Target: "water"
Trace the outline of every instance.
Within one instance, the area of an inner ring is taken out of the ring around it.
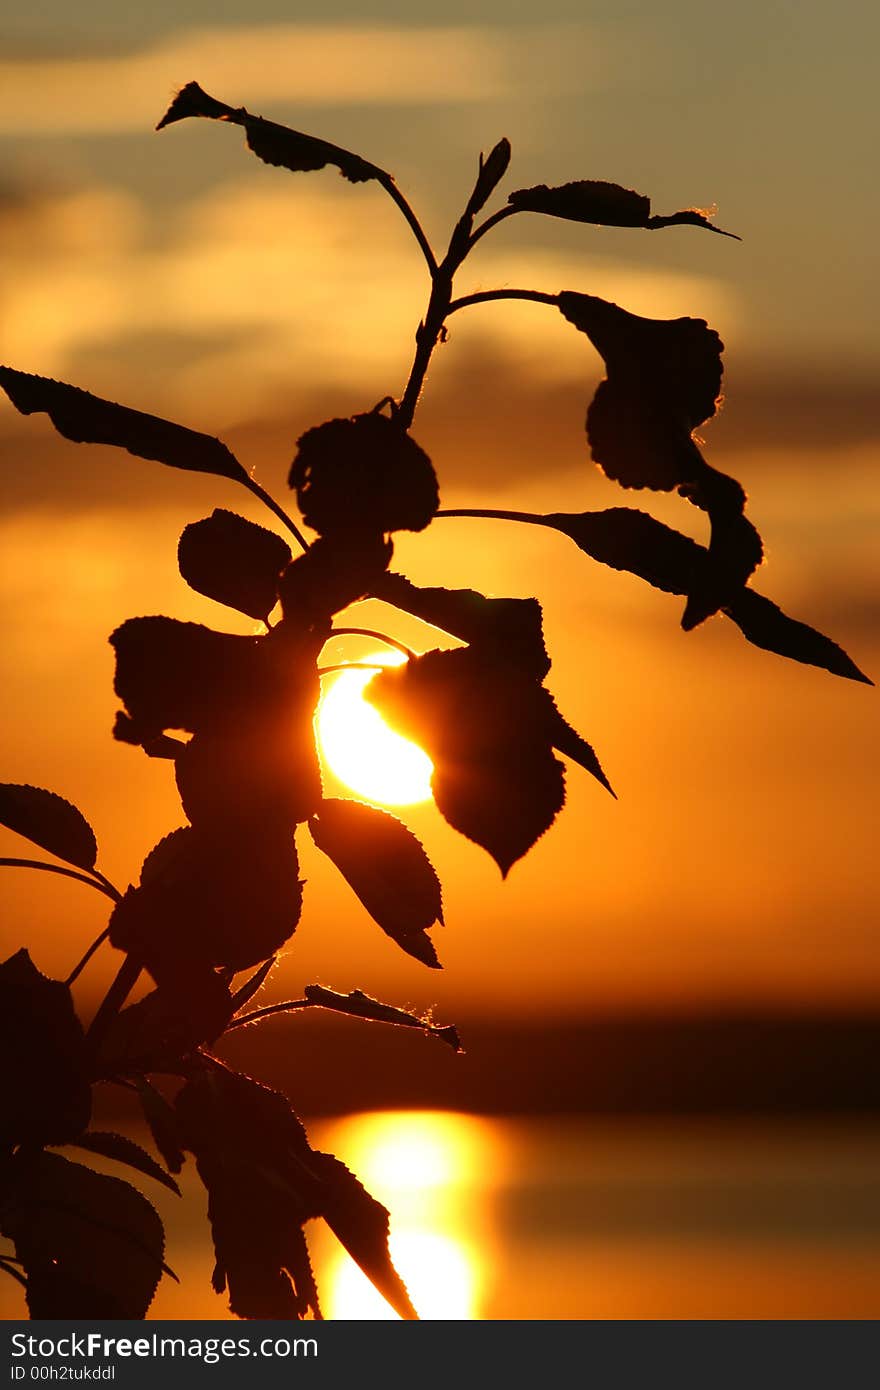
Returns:
[[[445,1112],[379,1112],[311,1123],[312,1145],[339,1154],[393,1212],[393,1254],[423,1318],[566,1319],[611,1318],[867,1318],[880,1316],[880,1127],[853,1123],[772,1124],[763,1122],[488,1118]],[[164,1279],[152,1310],[153,1316],[225,1318],[225,1303],[209,1289],[212,1260],[203,1193],[189,1167],[184,1173],[185,1203],[150,1190],[168,1224],[168,1261],[181,1277],[180,1287]],[[351,1319],[394,1317],[321,1222],[307,1227],[326,1316]],[[3,1317],[22,1316],[17,1287],[7,1280],[0,1287]]]

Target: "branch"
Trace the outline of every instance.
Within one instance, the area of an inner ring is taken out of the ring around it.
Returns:
[[[79,881],[94,888],[115,902],[119,902],[122,896],[116,888],[95,869],[94,876],[61,866],[39,861],[15,858],[0,858],[0,867],[23,867],[53,873]]]
[[[538,291],[519,289],[499,289],[488,291],[481,291],[458,299],[451,302],[447,311],[447,316],[461,309],[477,304],[507,299],[532,301],[558,307],[558,296]]]

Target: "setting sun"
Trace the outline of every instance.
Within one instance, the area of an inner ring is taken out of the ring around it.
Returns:
[[[392,730],[377,711],[362,696],[374,672],[360,667],[344,670],[327,680],[317,712],[316,725],[319,748],[329,769],[353,791],[373,802],[389,805],[412,804],[430,800],[433,765],[424,751]],[[401,664],[405,658],[399,652],[371,653],[364,663],[377,666]]]

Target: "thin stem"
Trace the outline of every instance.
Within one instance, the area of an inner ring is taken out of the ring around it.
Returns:
[[[297,526],[291,518],[267,491],[263,489],[252,477],[248,477],[243,483],[251,493],[259,499],[282,523],[292,534],[304,550],[308,550],[309,545]]]
[[[109,936],[110,930],[109,925],[91,944],[79,962],[67,978],[66,982],[67,986],[71,986],[75,981],[86,965],[103,943]]]
[[[305,999],[287,1001],[273,1005],[267,1006],[236,1018],[232,1020],[226,1028],[226,1032],[261,1018],[284,1012],[295,1011],[314,1006],[310,1000]]]
[[[380,171],[378,181],[399,208],[410,227],[423,254],[430,271],[433,277],[437,269],[437,261],[426,235],[414,211],[408,201],[399,189],[392,176],[384,171]]]
[[[447,257],[434,273],[431,294],[425,318],[418,328],[416,334],[416,348],[409,377],[396,417],[402,428],[407,431],[412,423],[433,351],[442,334],[443,326],[452,299],[452,279],[453,269]]]
[[[0,867],[23,867],[52,873],[71,878],[91,886],[116,902],[120,901],[122,895],[101,875],[96,870],[94,878],[87,874],[62,866],[39,861],[15,858],[0,858]]]
[[[519,289],[498,289],[496,290],[484,291],[465,296],[451,302],[447,310],[447,316],[462,309],[472,305],[506,299],[531,301],[556,306],[558,305],[558,296],[538,291]]]
[[[135,984],[141,972],[141,966],[131,955],[127,955],[93,1018],[86,1035],[87,1039],[94,1052],[97,1050],[113,1020],[117,1015]]]
[[[537,525],[548,525],[546,518],[540,514],[494,509],[463,509],[442,509],[435,513],[435,517],[465,517],[485,519],[499,519]]]
[[[470,238],[470,244],[471,248],[488,232],[497,225],[516,213],[524,210],[515,207],[505,206],[489,217],[474,230]]]
[[[344,636],[348,635],[365,637],[380,641],[400,652],[409,659],[415,659],[415,652],[398,640],[373,630],[353,627],[345,627],[343,628],[333,628],[328,641],[337,636]]]

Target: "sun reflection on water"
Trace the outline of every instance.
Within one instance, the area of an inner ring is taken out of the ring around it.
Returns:
[[[489,1223],[485,1188],[495,1186],[505,1157],[497,1132],[481,1119],[454,1113],[405,1111],[356,1115],[334,1123],[321,1140],[346,1161],[373,1195],[392,1210],[391,1255],[422,1319],[472,1319],[481,1317],[492,1264],[492,1234]],[[338,1248],[328,1253],[325,1277],[325,1315],[332,1319],[383,1320],[397,1317],[351,1259]]]

